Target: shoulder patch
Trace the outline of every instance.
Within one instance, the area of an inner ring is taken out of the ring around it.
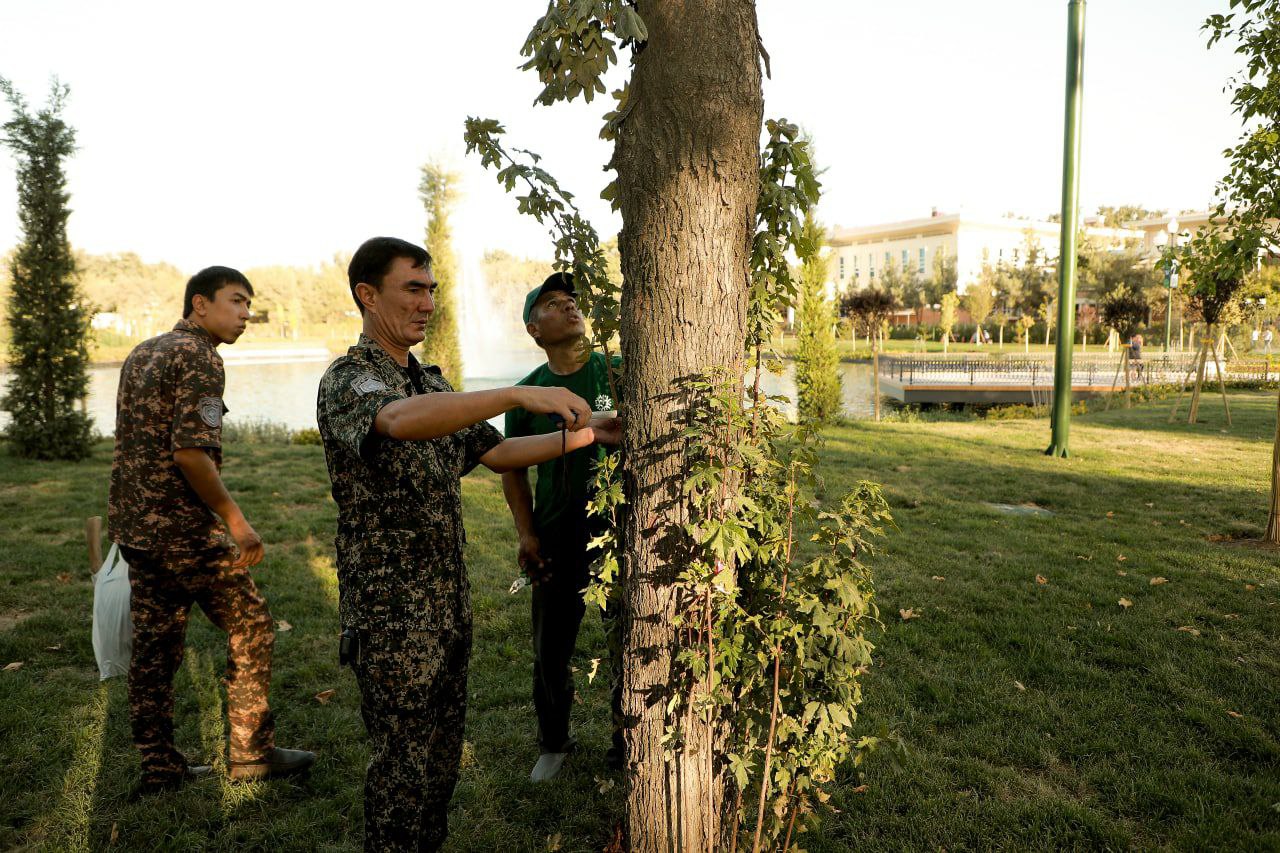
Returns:
[[[221,398],[211,397],[206,397],[199,401],[198,408],[201,419],[206,425],[212,428],[220,428],[222,420],[223,408],[223,404]]]
[[[357,394],[362,395],[389,390],[387,385],[371,373],[362,373],[354,378],[351,383],[351,387]]]

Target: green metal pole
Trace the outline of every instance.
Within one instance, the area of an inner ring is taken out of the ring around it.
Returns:
[[[1077,268],[1077,243],[1079,219],[1079,169],[1081,146],[1081,118],[1083,98],[1083,66],[1086,0],[1070,0],[1068,10],[1068,26],[1061,217],[1061,231],[1059,249],[1058,337],[1056,348],[1051,442],[1045,454],[1067,458],[1072,398],[1072,363],[1074,336]]]
[[[1172,267],[1172,259],[1169,267],[1166,271],[1166,277],[1165,284],[1167,291],[1167,300],[1166,323],[1164,346],[1164,351],[1167,355],[1170,351],[1171,339],[1172,299],[1173,282]]]

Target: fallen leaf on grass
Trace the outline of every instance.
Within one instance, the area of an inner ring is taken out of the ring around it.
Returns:
[[[915,612],[913,608],[908,608],[904,609],[899,609],[900,619],[904,622],[914,618],[919,618],[921,614]]]
[[[1127,560],[1126,556],[1122,554],[1118,555],[1117,556],[1117,561],[1119,562],[1123,562]]]
[[[1227,715],[1233,718],[1238,719],[1243,718],[1244,715],[1240,713],[1233,710],[1227,710]]]
[[[62,651],[63,649],[62,643],[49,646],[45,647],[45,650],[53,652]]]
[[[1105,514],[1107,518],[1113,518],[1115,514],[1113,511],[1109,511]]]
[[[1076,555],[1076,559],[1086,561],[1092,561],[1092,555],[1085,556],[1083,555]]]
[[[1249,662],[1242,656],[1237,656],[1235,660],[1240,663],[1242,664],[1246,664]]]
[[[1040,585],[1047,585],[1049,582],[1047,578],[1042,575],[1038,574],[1035,577],[1036,583]]]
[[[945,581],[945,576],[937,575],[932,576],[932,580],[939,582]]]
[[[557,833],[547,836],[546,845],[546,851],[559,851],[562,847],[562,837],[560,833]]]
[[[12,671],[16,671],[22,668],[25,662],[20,661],[16,661],[10,663],[5,666],[3,671],[8,672]]]
[[[110,834],[110,844],[114,845],[118,841],[119,835],[118,822],[113,822]]]
[[[327,689],[315,694],[314,699],[321,704],[328,704],[332,698],[336,695],[336,689]]]
[[[1245,584],[1245,590],[1251,592],[1256,590],[1256,585],[1252,584]]]
[[[592,683],[597,674],[600,662],[600,659],[594,659],[590,660],[591,666],[588,676],[588,682]]]
[[[1200,637],[1201,633],[1197,628],[1190,626],[1179,626],[1176,630],[1180,632],[1184,632],[1196,637]]]
[[[64,584],[69,583],[72,579],[72,575],[68,572],[61,572],[56,577],[59,582]]]
[[[1117,569],[1117,575],[1120,576],[1127,576],[1127,572],[1125,570],[1121,570]]]
[[[277,620],[275,627],[277,632],[287,632],[292,630],[292,626],[287,620]]]
[[[1149,508],[1153,508],[1155,503],[1151,502],[1145,502],[1145,506]]]
[[[1188,523],[1183,519],[1179,519],[1179,524],[1184,526],[1188,526]]]
[[[599,776],[595,776],[594,779],[596,783],[598,792],[602,794],[612,789],[616,782],[611,778],[603,778]]]
[[[1126,598],[1120,598],[1118,603],[1122,608],[1127,609],[1132,606],[1132,602]]]
[[[1149,581],[1149,585],[1153,586],[1166,584],[1169,581],[1163,577],[1158,576],[1156,577],[1152,577]]]
[[[1236,620],[1240,619],[1239,614],[1232,613],[1224,614],[1224,618],[1228,620]]]
[[[1025,686],[1018,680],[1014,680],[1013,683],[1017,690],[1021,692],[1026,690]]]
[[[851,789],[850,793],[858,794],[865,793],[869,788],[868,784],[863,784]]]

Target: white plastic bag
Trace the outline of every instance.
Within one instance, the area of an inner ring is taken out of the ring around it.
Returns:
[[[94,578],[94,594],[92,640],[101,680],[128,673],[132,646],[132,624],[130,610],[130,587],[127,564],[119,552],[118,545],[112,544],[106,559]]]

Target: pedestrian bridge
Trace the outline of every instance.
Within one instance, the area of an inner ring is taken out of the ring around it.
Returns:
[[[1019,403],[1035,405],[1048,403],[1052,397],[1055,367],[1052,355],[998,356],[965,354],[953,356],[880,356],[878,367],[880,393],[905,404],[938,403],[1007,404]],[[1071,382],[1073,400],[1126,390],[1125,370],[1120,354],[1074,355]],[[1196,353],[1183,352],[1159,355],[1128,363],[1128,387],[1149,384],[1180,384],[1186,380]],[[1228,380],[1273,380],[1280,377],[1280,360],[1274,367],[1269,360],[1233,361],[1222,366]],[[1206,379],[1217,381],[1217,367],[1211,359],[1206,367]]]

